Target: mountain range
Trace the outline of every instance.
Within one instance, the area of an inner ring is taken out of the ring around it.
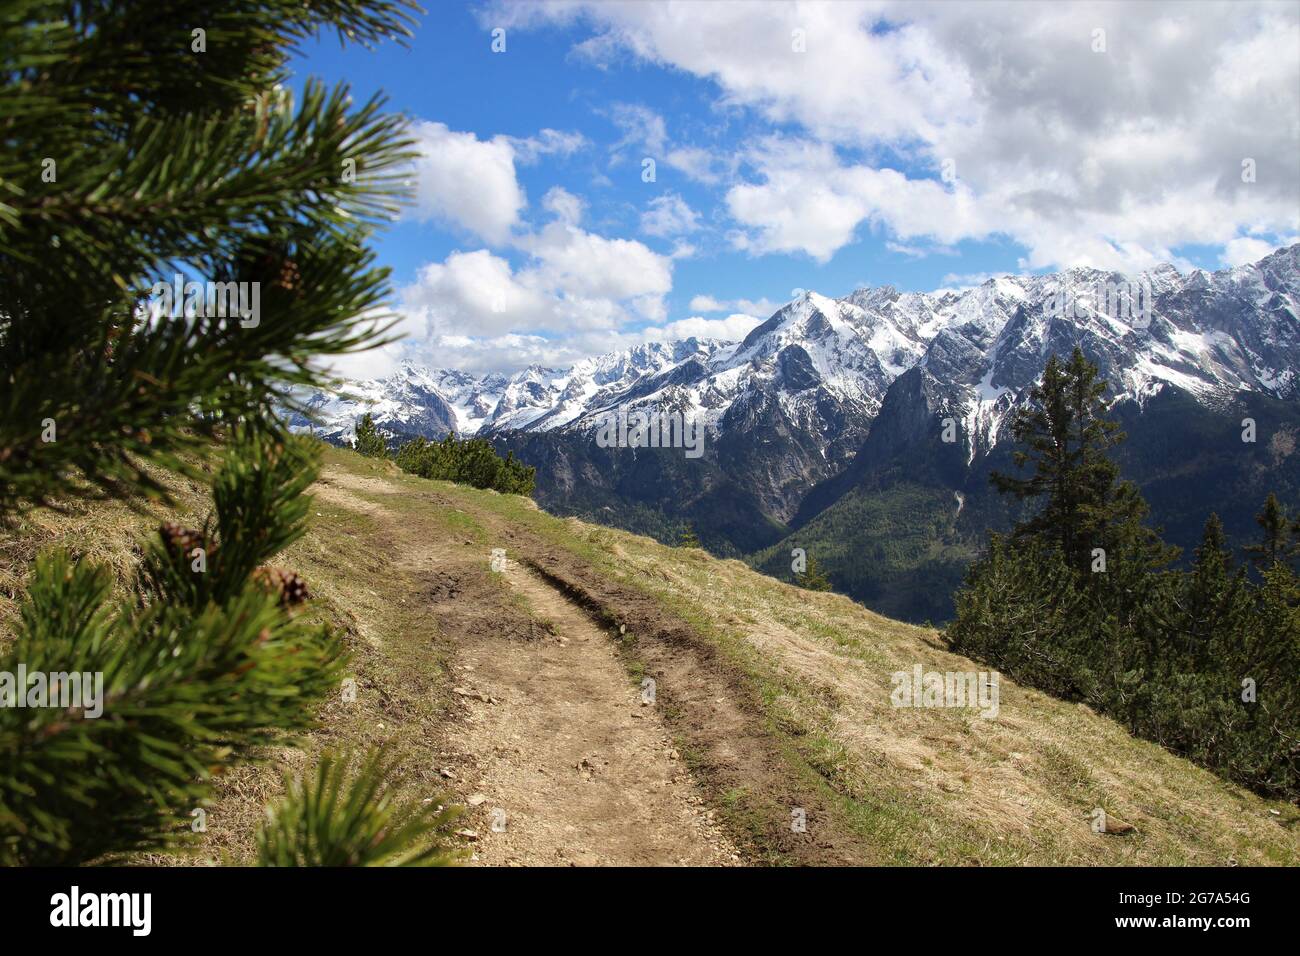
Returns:
[[[309,397],[317,434],[338,444],[349,440],[354,421],[367,409],[394,443],[413,436],[480,435],[538,469],[536,499],[544,507],[672,540],[689,525],[709,549],[788,579],[793,548],[814,554],[837,588],[894,617],[942,620],[951,610],[951,593],[989,528],[1005,529],[1015,517],[1014,505],[989,493],[988,472],[1012,468],[1006,424],[1040,375],[1047,356],[1080,347],[1110,383],[1114,412],[1130,436],[1117,455],[1126,476],[1138,482],[1171,543],[1190,548],[1210,510],[1242,541],[1253,531],[1252,516],[1270,490],[1291,506],[1300,503],[1300,247],[1299,243],[1254,263],[1224,270],[1182,272],[1168,264],[1133,277],[1080,268],[1053,274],[994,277],[975,287],[914,294],[886,286],[860,289],[837,299],[806,291],[735,343],[698,339],[642,345],[556,369],[530,367],[512,375],[479,375],[407,364],[392,376]],[[605,415],[639,410],[679,412],[705,422],[704,457],[687,460],[677,448],[601,448],[594,437]]]

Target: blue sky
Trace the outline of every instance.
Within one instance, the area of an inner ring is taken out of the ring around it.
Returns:
[[[804,287],[837,297],[865,284],[919,291],[974,283],[991,274],[1089,265],[1135,272],[1165,259],[1185,268],[1220,268],[1256,258],[1300,234],[1300,19],[1297,4],[925,4],[644,2],[430,4],[408,49],[390,43],[372,51],[326,38],[305,47],[294,73],[350,85],[358,101],[381,89],[411,119],[427,157],[415,171],[419,202],[377,242],[382,263],[392,266],[406,341],[349,371],[376,375],[401,356],[474,371],[511,370],[534,361],[554,365],[642,341],[698,334],[734,339]],[[504,30],[505,52],[492,51],[494,30]]]

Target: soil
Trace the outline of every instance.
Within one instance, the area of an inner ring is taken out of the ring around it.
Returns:
[[[476,865],[729,865],[762,863],[837,864],[869,862],[875,854],[834,823],[814,781],[795,786],[762,721],[753,690],[709,643],[644,593],[606,578],[582,560],[485,509],[470,515],[509,557],[503,572],[490,570],[490,549],[471,542],[439,540],[406,514],[382,507],[369,509],[429,613],[448,661],[451,720],[441,730],[440,771],[452,796],[467,808],[457,825]],[[431,491],[418,495],[432,505],[463,510],[465,505]],[[356,479],[328,469],[323,477],[339,493]],[[655,681],[654,703],[643,702],[643,678]],[[795,812],[807,817],[806,830],[790,826]]]

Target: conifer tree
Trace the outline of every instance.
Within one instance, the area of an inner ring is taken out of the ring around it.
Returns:
[[[702,545],[693,528],[689,525],[680,533],[678,546],[684,548],[701,548]]]
[[[498,455],[489,441],[481,438],[459,439],[450,432],[442,441],[433,443],[419,436],[401,445],[393,458],[400,469],[424,478],[468,484],[481,489],[490,489],[506,494],[531,495],[535,481],[535,468],[523,465],[509,451],[504,459]]]
[[[1185,624],[1179,629],[1184,645],[1181,650],[1191,655],[1199,665],[1204,665],[1208,656],[1221,648],[1216,646],[1240,631],[1249,609],[1249,597],[1243,572],[1233,567],[1233,560],[1219,516],[1212,512],[1205,524],[1201,542],[1195,553],[1195,559],[1190,573],[1185,580],[1183,609]]]
[[[295,98],[285,66],[295,45],[326,29],[364,45],[409,34],[414,7],[404,0],[172,2],[164,13],[132,3],[17,0],[0,13],[0,389],[0,523],[23,510],[82,496],[167,497],[155,464],[205,481],[212,441],[226,445],[208,519],[196,529],[165,521],[149,543],[129,598],[115,594],[108,570],[57,549],[40,555],[32,569],[15,634],[0,636],[0,674],[50,674],[61,696],[46,707],[0,707],[0,864],[81,863],[171,846],[191,838],[190,813],[208,799],[215,775],[311,725],[320,700],[338,685],[342,650],[337,635],[297,614],[309,588],[294,572],[268,563],[301,532],[316,468],[309,442],[287,436],[273,408],[296,408],[295,390],[324,386],[329,359],[382,341],[388,271],[375,268],[366,239],[401,208],[405,168],[415,155],[401,118],[384,112],[381,98],[353,105],[345,86],[330,90],[310,80]],[[102,694],[70,693],[73,674],[102,679]],[[0,683],[0,696],[26,689]],[[346,841],[348,819],[333,819]]]
[[[374,423],[371,414],[367,411],[356,424],[354,449],[360,454],[367,457],[378,457],[383,458],[388,456],[387,442]]]
[[[1297,552],[1294,530],[1284,510],[1274,494],[1270,492],[1260,513],[1256,515],[1256,522],[1262,530],[1259,544],[1248,546],[1245,550],[1257,568],[1264,572],[1279,563],[1288,562]]]
[[[1137,493],[1120,481],[1105,452],[1119,436],[1105,419],[1096,371],[1077,350],[1067,366],[1050,359],[1041,385],[1016,423],[1015,436],[1029,446],[1017,454],[1017,463],[1035,465],[1027,480],[996,476],[998,487],[1023,499],[1043,501],[1039,511],[1008,537],[991,535],[988,552],[968,568],[965,585],[955,596],[956,616],[944,633],[952,649],[989,663],[1020,681],[1066,698],[1083,701],[1125,724],[1133,732],[1261,792],[1295,798],[1300,788],[1300,585],[1287,560],[1288,520],[1272,498],[1259,517],[1265,540],[1251,551],[1264,567],[1257,588],[1234,563],[1220,520],[1210,514],[1190,571],[1161,569],[1175,555],[1140,521],[1146,509]],[[1105,574],[1088,559],[1093,546],[1107,550]]]
[[[357,762],[352,755],[328,752],[319,760],[313,777],[289,779],[284,797],[269,809],[257,836],[258,863],[262,866],[438,866],[454,863],[462,854],[441,847],[436,833],[457,818],[460,808],[445,808],[427,812],[420,804],[404,804],[395,797],[388,781],[395,769],[382,748],[376,750],[350,775],[349,766]]]
[[[813,556],[808,555],[805,570],[798,574],[798,582],[800,586],[808,590],[819,591],[831,591],[833,586],[831,581],[823,572]]]
[[[1142,564],[1159,565],[1171,557],[1152,532],[1140,524],[1148,509],[1133,483],[1120,481],[1118,468],[1107,453],[1125,438],[1117,423],[1109,420],[1104,400],[1107,384],[1077,346],[1066,364],[1053,355],[1048,359],[1041,383],[1033,388],[1028,406],[1018,411],[1011,426],[1014,438],[1024,449],[1017,448],[1013,458],[1018,467],[1032,465],[1033,473],[1025,479],[994,472],[991,478],[996,488],[1019,499],[1043,502],[1036,514],[1015,526],[1013,538],[1038,540],[1058,548],[1071,567],[1084,574],[1093,567],[1095,548],[1114,553],[1127,552]]]

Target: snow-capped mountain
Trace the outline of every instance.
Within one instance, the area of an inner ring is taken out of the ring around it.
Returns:
[[[883,285],[834,299],[811,291],[788,303],[737,343],[697,340],[643,345],[556,369],[531,367],[514,374],[479,376],[407,365],[386,380],[352,383],[349,396],[313,395],[318,435],[343,443],[366,410],[393,439],[478,433],[537,469],[536,500],[553,513],[574,514],[673,540],[686,524],[717,554],[747,556],[779,575],[793,547],[817,547],[836,586],[883,612],[910,619],[943,619],[963,569],[989,527],[1006,527],[1010,507],[989,489],[988,472],[1013,468],[1006,426],[1053,352],[1065,357],[1077,344],[1106,377],[1129,440],[1120,450],[1125,475],[1139,483],[1169,541],[1191,550],[1208,511],[1217,511],[1232,535],[1253,534],[1253,514],[1268,491],[1300,500],[1300,244],[1250,265],[1214,272],[1159,268],[1135,277],[1076,268],[1052,275],[998,277],[971,288],[911,294]],[[703,457],[687,459],[678,450],[601,448],[595,433],[609,411],[641,409],[685,411],[706,423]],[[1258,420],[1261,438],[1244,445],[1239,427],[1246,416]],[[955,425],[956,442],[939,441],[940,429]]]
[[[917,366],[944,390],[968,427],[973,445],[992,446],[1013,399],[1040,374],[1046,355],[1081,345],[1112,383],[1112,394],[1142,401],[1171,384],[1205,401],[1242,391],[1258,391],[1284,400],[1300,397],[1300,250],[1299,244],[1252,264],[1222,271],[1181,273],[1167,265],[1135,277],[1078,268],[1047,276],[999,276],[976,287],[925,294],[900,292],[889,286],[859,290],[837,300],[810,291],[784,306],[737,344],[698,339],[648,345],[587,359],[565,369],[530,367],[512,375],[471,376],[461,372],[407,365],[385,380],[352,383],[349,398],[321,393],[311,399],[325,437],[344,441],[363,410],[396,436],[593,429],[601,413],[618,408],[668,407],[698,415],[714,435],[772,413],[828,443],[855,448],[897,376]],[[1134,291],[1127,310],[1104,297],[1106,287]]]

